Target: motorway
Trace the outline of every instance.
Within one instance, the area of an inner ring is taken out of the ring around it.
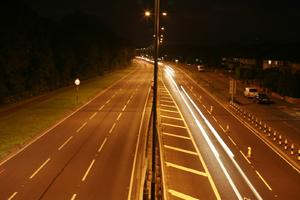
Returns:
[[[60,122],[12,156],[7,159],[0,164],[0,199],[7,199],[11,200],[20,199],[26,200],[45,199],[57,200],[94,199],[116,200],[123,199],[138,199],[133,197],[135,192],[131,190],[135,184],[133,177],[137,163],[138,149],[145,134],[144,122],[146,118],[144,114],[147,106],[153,70],[150,66],[143,63],[132,72],[98,95],[88,103]]]
[[[300,172],[284,159],[261,139],[245,124],[235,116],[223,105],[201,88],[193,80],[180,70],[173,67],[162,67],[163,79],[167,92],[176,104],[165,98],[163,104],[170,103],[169,107],[175,106],[180,112],[185,121],[184,125],[178,120],[171,125],[167,122],[167,126],[177,127],[185,127],[190,130],[191,136],[181,135],[174,130],[167,130],[162,124],[162,146],[172,152],[163,151],[164,173],[165,181],[166,185],[165,189],[168,199],[282,199],[300,199],[300,194],[298,190],[300,183]],[[174,176],[180,177],[178,173],[188,174],[194,178],[182,182],[174,180]],[[207,177],[206,187],[197,183],[199,177]],[[171,161],[169,160],[177,156],[178,152],[186,155],[184,159]],[[186,141],[193,141],[194,145],[194,149],[189,148]],[[203,158],[196,161],[197,160],[188,158],[192,155]],[[171,143],[169,137],[177,138],[177,142]],[[249,155],[248,147],[252,147]],[[179,118],[173,115],[173,119]]]

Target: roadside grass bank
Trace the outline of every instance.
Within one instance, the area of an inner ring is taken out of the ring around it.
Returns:
[[[76,101],[76,88],[75,86],[64,89],[62,91],[50,96],[49,98],[40,102],[36,102],[33,104],[20,109],[8,115],[0,117],[0,160],[4,159],[6,156],[22,147],[31,140],[65,117],[90,100],[100,92],[132,71],[137,66],[137,62],[133,62],[132,65],[122,69],[118,69],[98,77],[81,82],[78,92],[78,104]]]

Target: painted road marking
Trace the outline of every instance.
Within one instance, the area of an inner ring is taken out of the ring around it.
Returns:
[[[168,145],[164,145],[165,148],[170,149],[172,150],[181,152],[193,155],[197,155],[195,156],[199,155],[195,152],[183,149],[175,147],[170,146]]]
[[[250,165],[251,163],[249,160],[241,150],[240,152],[245,159]]]
[[[81,124],[83,125],[78,129],[76,131],[77,133],[81,131],[87,124],[87,122],[83,123],[85,124]]]
[[[89,120],[90,118],[90,120],[94,118],[97,114],[97,112],[96,112],[91,116],[90,116]]]
[[[232,143],[236,146],[237,146],[233,139],[229,136],[228,137]]]
[[[204,172],[203,172],[189,168],[182,166],[174,164],[169,162],[165,162],[167,167],[171,167],[184,171],[192,173],[198,175],[207,177],[207,174]]]
[[[18,193],[19,192],[14,192],[8,199],[8,200],[12,200]]]
[[[162,125],[169,126],[177,128],[187,129],[186,128],[185,126],[176,125],[167,123],[161,123]]]
[[[260,174],[256,169],[256,172],[260,178],[268,188],[271,192],[272,190],[272,189],[262,176]]]
[[[120,113],[119,114],[117,118],[117,120],[118,122],[121,116],[122,116],[122,112]]]
[[[82,182],[85,181],[85,180],[91,169],[95,162],[95,159],[93,159],[85,173],[82,179]]]
[[[174,113],[178,113],[178,111],[174,111],[165,109],[160,109],[161,111]]]
[[[213,118],[215,122],[219,122],[217,120],[213,115],[212,119]]]
[[[191,140],[191,138],[184,136],[182,136],[170,133],[164,132],[161,133],[164,135],[180,138],[183,139]]]
[[[173,100],[169,97],[170,98],[160,98],[160,101],[169,101]]]
[[[127,106],[130,102],[132,100],[130,99],[129,99],[126,103]]]
[[[110,135],[114,129],[116,125],[116,124],[115,122],[109,131]]]
[[[222,126],[220,123],[219,126],[223,131],[223,132],[227,132],[226,131]]]
[[[70,136],[58,149],[59,150],[61,150],[73,137],[74,136]]]
[[[183,120],[184,124],[187,126],[187,130],[193,144],[193,145],[197,152],[201,163],[203,166],[207,175],[209,182],[212,188],[217,200],[221,200],[221,198],[217,188],[211,176],[207,166],[199,150],[191,133],[189,129],[185,120]],[[181,117],[182,118],[184,119],[182,114],[176,102],[174,101],[177,108]],[[164,88],[165,87],[166,87],[164,83],[163,81]],[[172,99],[174,100],[173,96]]]
[[[182,119],[180,118],[168,116],[164,115],[160,115],[161,117],[171,119],[178,120],[182,121]]]
[[[168,192],[172,195],[178,198],[185,200],[200,200],[189,195],[187,195],[183,193],[178,192],[174,190],[169,189]]]
[[[29,177],[30,179],[34,178],[35,175],[48,163],[51,159],[49,157],[35,172]]]
[[[104,107],[106,105],[102,105],[98,110],[99,111],[101,111]]]
[[[71,200],[75,200],[77,195],[78,194],[73,194],[71,198]]]
[[[102,152],[101,151],[103,148],[107,140],[107,138],[105,138],[103,142],[100,147],[99,146],[98,152]]]
[[[112,100],[110,99],[108,100],[107,100],[105,104],[107,104]]]
[[[122,109],[122,111],[126,111],[125,110],[127,106],[126,104]]]
[[[160,102],[173,103],[173,101],[165,100],[160,99]]]
[[[176,106],[171,105],[161,104],[161,106],[165,107],[176,108]]]
[[[6,169],[2,169],[0,172],[1,175],[5,170]]]

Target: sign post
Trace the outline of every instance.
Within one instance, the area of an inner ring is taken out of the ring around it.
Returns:
[[[77,78],[74,82],[74,83],[76,86],[76,104],[78,104],[78,94],[80,82],[79,78]]]

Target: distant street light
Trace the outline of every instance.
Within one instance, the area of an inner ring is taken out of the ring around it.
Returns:
[[[149,11],[145,11],[145,16],[148,16],[146,17],[151,16],[151,12]]]
[[[167,16],[167,12],[163,12],[162,14],[163,16]]]
[[[74,81],[74,83],[76,86],[76,104],[78,104],[78,94],[80,82],[79,78],[75,78],[77,79]]]

